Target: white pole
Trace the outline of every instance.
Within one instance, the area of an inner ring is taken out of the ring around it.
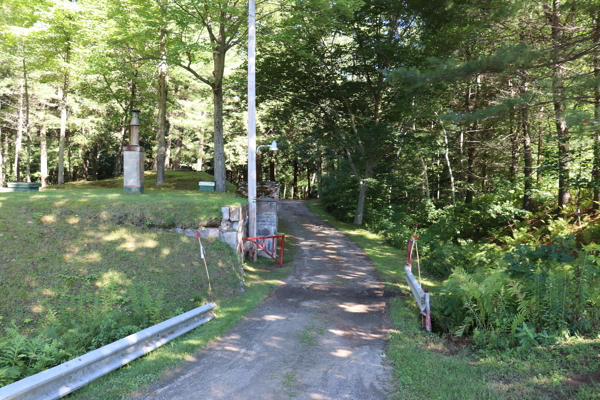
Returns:
[[[255,0],[249,0],[248,7],[248,185],[249,237],[256,237],[256,215],[257,211],[256,202],[256,123],[255,88],[255,41],[256,37],[255,20],[255,15],[256,9]],[[256,260],[256,252],[253,252],[253,259]]]

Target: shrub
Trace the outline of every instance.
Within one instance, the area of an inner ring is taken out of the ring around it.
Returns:
[[[442,286],[434,302],[434,317],[442,329],[460,336],[471,334],[481,344],[517,344],[526,345],[548,343],[563,332],[578,332],[584,334],[597,330],[599,322],[600,289],[598,283],[600,258],[596,255],[600,247],[594,244],[586,247],[576,260],[572,253],[572,244],[567,241],[532,249],[523,247],[506,257],[510,264],[505,268],[478,268],[472,274],[461,268],[456,268]]]

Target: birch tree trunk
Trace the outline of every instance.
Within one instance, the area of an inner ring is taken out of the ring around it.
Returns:
[[[455,191],[455,187],[454,178],[450,161],[449,156],[449,150],[447,134],[446,130],[442,123],[440,123],[442,127],[444,138],[445,147],[444,148],[444,154],[447,166],[449,173],[451,185],[451,193],[452,205],[456,205]]]
[[[44,188],[48,186],[48,157],[47,134],[47,129],[45,121],[45,116],[46,115],[42,114],[42,119],[40,131],[40,160],[41,180],[41,184]]]
[[[523,206],[523,210],[532,211],[532,206],[533,170],[532,143],[530,132],[529,107],[523,107],[521,111],[522,117],[523,141],[524,167],[524,185]]]

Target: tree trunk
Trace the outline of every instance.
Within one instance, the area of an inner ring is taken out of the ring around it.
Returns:
[[[359,196],[356,208],[355,217],[353,223],[358,226],[362,225],[364,217],[364,209],[366,201],[366,198],[369,186],[368,185],[368,179],[370,179],[372,175],[373,169],[373,163],[369,160],[367,160],[364,174],[363,179],[360,180],[359,185]]]
[[[482,155],[482,159],[483,165],[482,164],[481,184],[481,191],[485,193],[486,188],[487,184],[487,173],[488,171],[487,166],[488,168],[487,159],[487,152],[484,151]]]
[[[529,108],[524,106],[521,110],[522,121],[523,137],[524,169],[524,185],[523,206],[523,210],[532,211],[532,191],[533,185],[532,178],[533,170],[532,145],[530,133]]]
[[[168,91],[167,82],[168,75],[167,52],[168,33],[166,25],[160,29],[160,51],[161,59],[158,68],[158,95],[159,99],[158,108],[158,126],[156,138],[157,143],[156,166],[156,186],[160,186],[164,185],[164,177],[166,150],[165,140],[166,130],[167,89]],[[164,17],[166,17],[166,6],[161,8]]]
[[[594,151],[594,156],[593,179],[594,183],[593,202],[593,209],[597,211],[600,207],[600,11],[598,11],[596,15],[595,35],[596,50],[594,54],[594,76],[596,81],[594,90],[595,94],[594,108],[595,118]]]
[[[31,182],[31,136],[29,132],[29,130],[27,130],[26,153],[27,151],[26,167],[26,182]]]
[[[257,182],[261,182],[263,181],[262,172],[262,155],[257,153],[256,156],[255,160],[256,160],[255,166],[256,172],[256,176]]]
[[[172,169],[171,158],[172,141],[172,137],[170,133],[170,128],[169,130],[169,134],[167,135],[166,146],[165,157],[164,166],[165,170],[169,170]]]
[[[69,77],[67,73],[65,73],[62,88],[59,88],[60,98],[59,108],[60,110],[60,126],[59,149],[58,174],[58,185],[63,185],[65,181],[64,176],[64,154],[66,131],[67,127],[68,111],[67,102],[68,98],[69,82]],[[68,49],[67,51],[67,63],[68,61]]]
[[[456,206],[455,186],[454,181],[454,177],[452,171],[452,169],[449,157],[449,151],[447,133],[443,124],[441,124],[444,136],[444,144],[445,142],[444,154],[448,169],[451,183],[451,194],[452,204]]]
[[[220,82],[218,87],[213,88],[214,116],[214,162],[213,162],[215,181],[215,191],[224,192],[227,190],[225,182],[225,164],[224,143],[223,120],[223,101],[222,82]]]
[[[426,200],[430,200],[430,194],[428,178],[428,169],[426,164],[423,158],[421,156],[421,161],[423,169],[422,176],[423,174],[423,194]]]
[[[318,188],[317,197],[320,198],[320,194],[322,186],[322,179],[323,159],[323,155],[320,151],[319,153],[318,170],[318,182],[317,180]]]
[[[514,184],[516,180],[516,174],[518,162],[519,142],[519,136],[518,134],[519,130],[515,128],[514,117],[514,111],[511,107],[510,118],[510,125],[511,147],[511,163],[510,167],[509,176],[510,182]]]
[[[0,124],[0,188],[4,187],[5,178],[4,173],[5,173],[4,168],[4,144],[2,134],[2,124]],[[2,106],[2,102],[0,98],[0,112],[1,114]]]
[[[72,132],[67,129],[66,134],[67,157],[68,168],[66,171],[66,177],[65,181],[68,181],[72,179],[73,164],[72,161]]]
[[[569,152],[569,133],[567,123],[565,117],[564,78],[564,66],[557,61],[561,58],[559,54],[561,44],[563,40],[564,28],[561,24],[560,5],[560,0],[552,0],[552,11],[550,15],[551,31],[554,49],[554,57],[556,62],[553,68],[552,88],[555,117],[555,122],[558,139],[558,155],[559,177],[558,203],[560,210],[569,203],[571,197],[569,191],[569,172],[571,159]]]
[[[8,134],[7,132],[4,136],[3,157],[2,155],[3,165],[3,175],[4,183],[6,183],[7,179],[8,170],[6,169],[10,167],[10,166],[8,162],[9,142],[8,138]]]
[[[98,144],[99,143],[95,142],[92,148],[91,159],[92,164],[91,179],[93,181],[97,181],[98,177],[98,163],[97,165],[98,157]]]
[[[30,168],[31,158],[30,154],[31,152],[31,139],[29,129],[29,120],[30,110],[29,106],[28,83],[27,72],[25,59],[23,59],[23,69],[24,91],[25,117],[24,122],[24,133],[27,139],[27,149],[26,172],[26,178],[27,182],[31,182]]]
[[[181,130],[181,134],[177,137],[175,145],[176,145],[175,156],[173,163],[172,168],[176,170],[179,170],[181,166],[180,154],[181,152],[182,143],[183,131],[183,127]]]
[[[292,199],[293,199],[297,198],[298,194],[297,184],[298,174],[298,162],[296,156],[293,161],[293,174],[292,195]]]
[[[311,182],[310,169],[311,168],[307,167],[307,189],[306,198],[309,199],[311,195]]]
[[[83,161],[83,166],[84,180],[87,181],[88,181],[89,175],[89,157],[90,153],[89,150],[86,149],[84,152]]]
[[[469,141],[467,152],[468,161],[467,164],[467,178],[468,188],[466,194],[465,203],[469,204],[473,202],[474,191],[475,177],[474,170],[475,150],[470,139]],[[473,127],[476,128],[476,125]]]
[[[198,153],[197,162],[197,166],[196,170],[199,172],[202,171],[203,164],[204,150],[204,133],[203,131],[200,140]]]
[[[274,155],[271,159],[269,167],[269,180],[273,182],[277,181],[276,180],[276,158]]]
[[[537,150],[536,173],[536,182],[539,183],[541,178],[542,172],[541,166],[543,162],[544,140],[543,124],[540,123],[540,126],[538,134],[538,146]],[[543,106],[540,113],[543,114]],[[541,116],[540,119],[541,120],[543,116]]]
[[[25,126],[24,105],[24,82],[22,82],[20,88],[20,94],[19,113],[17,135],[15,147],[14,169],[16,176],[16,182],[20,182],[20,156],[22,144],[23,132]]]

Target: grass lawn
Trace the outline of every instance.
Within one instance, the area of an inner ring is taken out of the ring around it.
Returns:
[[[189,359],[205,345],[226,332],[265,297],[290,271],[291,267],[274,268],[274,262],[265,260],[251,265],[240,266],[232,249],[217,240],[202,239],[213,289],[210,294],[204,266],[200,258],[198,240],[161,229],[174,226],[196,227],[220,221],[220,206],[243,204],[247,201],[230,193],[198,192],[197,180],[212,180],[211,176],[196,173],[168,171],[165,180],[170,188],[147,187],[144,195],[124,194],[120,180],[70,183],[65,188],[44,190],[38,193],[0,193],[0,292],[4,296],[0,306],[0,358],[13,340],[11,334],[14,328],[23,335],[59,339],[72,357],[89,350],[89,326],[97,326],[93,340],[107,339],[136,326],[148,326],[212,300],[217,303],[216,319],[159,350],[98,381],[74,396],[87,399],[107,399],[130,398],[132,391],[138,390],[174,365]],[[287,238],[286,262],[294,251],[293,238]],[[139,319],[124,327],[122,316],[136,315]],[[245,294],[240,294],[241,267],[245,268]],[[0,387],[6,380],[6,376],[0,359]]]
[[[165,179],[174,189],[148,190],[145,195],[125,194],[122,190],[95,186],[105,185],[105,181],[72,183],[69,189],[50,189],[35,193],[0,193],[0,288],[4,298],[0,308],[0,332],[14,321],[22,332],[34,333],[54,324],[58,317],[69,318],[61,313],[69,311],[74,315],[80,314],[101,297],[108,304],[111,297],[121,297],[120,302],[125,304],[137,295],[132,292],[145,287],[156,295],[163,294],[165,309],[173,313],[177,308],[191,309],[195,303],[189,300],[206,298],[207,282],[198,258],[199,249],[197,240],[162,230],[154,227],[198,227],[208,224],[219,225],[221,206],[243,204],[246,200],[231,193],[219,193],[184,190],[198,181],[198,173],[168,171]],[[221,267],[225,273],[214,272],[214,279],[223,281],[223,285],[215,284],[216,295],[229,294],[238,280],[232,269],[236,262],[233,253],[218,241],[210,243],[206,240],[208,260],[214,262],[213,268]],[[213,178],[203,173],[202,179]]]
[[[419,328],[420,322],[417,306],[403,278],[403,268],[406,262],[406,252],[387,245],[382,238],[356,226],[337,221],[326,212],[317,201],[306,202],[310,209],[330,224],[345,233],[369,255],[387,289],[399,294],[389,300],[390,315],[394,328],[389,334],[387,356],[394,369],[395,398],[402,399],[426,400],[437,399],[451,400],[480,399],[516,400],[529,399],[570,399],[583,400],[600,399],[600,333],[596,338],[588,339],[573,337],[555,346],[526,349],[519,348],[508,351],[479,350],[472,347],[468,342],[426,333]],[[423,284],[433,289],[432,301],[435,301],[435,289],[440,283],[427,277],[426,267],[422,265]]]

